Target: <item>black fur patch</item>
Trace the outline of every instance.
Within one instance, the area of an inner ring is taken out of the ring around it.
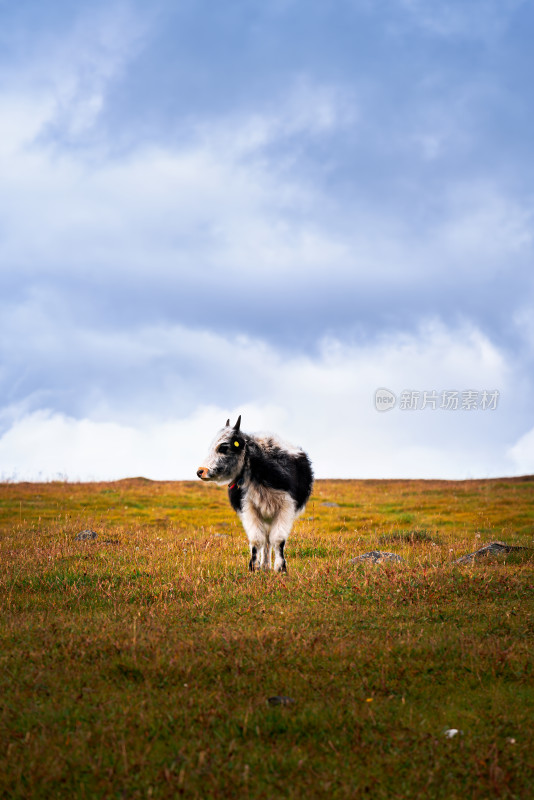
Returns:
[[[297,484],[295,495],[295,499],[298,510],[302,509],[305,505],[310,497],[313,485],[313,471],[308,456],[303,453],[296,458]]]
[[[288,492],[294,500],[298,511],[304,507],[311,493],[313,482],[313,474],[310,462],[305,453],[294,455],[276,447],[271,448],[266,452],[252,439],[247,446],[251,477],[263,486]]]
[[[234,511],[239,512],[242,510],[242,502],[243,492],[241,488],[237,486],[237,484],[235,481],[228,489],[228,494],[230,502]]]
[[[235,454],[239,453],[243,448],[245,444],[245,440],[244,436],[240,433],[234,433],[228,438],[227,442],[229,445],[231,452]]]
[[[286,561],[285,560],[284,555],[285,541],[282,541],[279,545],[278,547],[279,553],[283,563],[282,562],[281,572],[286,573],[287,573]]]
[[[251,558],[249,564],[249,570],[254,573],[257,557],[257,548],[254,546],[252,546],[251,551]]]

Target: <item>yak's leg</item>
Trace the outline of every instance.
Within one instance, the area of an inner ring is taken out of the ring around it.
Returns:
[[[270,570],[270,553],[271,549],[267,538],[264,533],[262,539],[254,539],[254,541],[250,541],[250,546],[251,558],[249,564],[250,571],[255,571],[258,567],[265,571]]]
[[[254,572],[261,563],[262,555],[262,551],[266,542],[266,534],[263,526],[255,513],[250,511],[241,515],[242,522],[249,541],[251,557],[249,563],[249,571]]]
[[[261,552],[260,559],[261,569],[265,571],[269,571],[271,567],[271,545],[266,535]]]
[[[275,550],[275,571],[287,573],[286,561],[284,556],[285,540],[281,540],[277,546]]]
[[[293,502],[289,497],[274,521],[270,532],[269,541],[274,551],[275,558],[274,563],[274,570],[277,572],[287,572],[286,563],[284,553],[285,544],[290,532],[296,515]]]
[[[250,543],[250,549],[251,557],[249,563],[249,571],[254,572],[258,563],[258,559],[257,555],[258,551],[257,545]]]

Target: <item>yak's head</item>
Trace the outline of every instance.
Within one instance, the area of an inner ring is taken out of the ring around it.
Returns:
[[[212,481],[223,484],[235,480],[243,468],[245,455],[245,438],[240,432],[241,415],[234,426],[230,426],[230,420],[228,419],[224,428],[220,430],[213,441],[208,454],[201,467],[197,471],[197,476],[205,481]]]

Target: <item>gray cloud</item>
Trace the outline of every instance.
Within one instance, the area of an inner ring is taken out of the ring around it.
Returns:
[[[503,354],[475,329],[468,326],[453,332],[435,322],[420,329],[417,336],[389,336],[366,346],[350,346],[333,339],[325,340],[316,356],[283,354],[264,343],[248,339],[232,339],[182,328],[143,330],[130,340],[121,335],[101,337],[99,343],[79,335],[70,345],[90,370],[96,360],[116,367],[115,382],[100,382],[88,381],[88,395],[78,373],[72,374],[72,385],[79,393],[79,408],[69,413],[56,410],[60,404],[41,398],[40,411],[14,407],[0,443],[0,462],[4,476],[32,477],[65,473],[70,477],[116,477],[134,470],[152,477],[185,478],[192,476],[212,436],[229,414],[242,413],[247,430],[269,427],[308,446],[319,476],[371,477],[469,477],[511,473],[532,468],[529,433],[516,413],[521,404],[513,394],[518,384],[517,366],[508,364]],[[398,395],[405,389],[441,391],[445,389],[499,390],[502,399],[495,411],[393,411],[380,415],[373,407],[374,390],[385,384]],[[54,386],[60,387],[71,373],[71,361],[55,375]]]
[[[0,319],[3,458],[23,468],[31,437],[58,438],[66,463],[76,465],[68,436],[87,447],[91,435],[145,447],[152,433],[158,442],[151,469],[162,456],[166,435],[189,438],[218,415],[245,407],[261,424],[269,418],[313,441],[325,474],[379,474],[379,464],[399,450],[404,457],[384,474],[440,474],[431,462],[444,452],[443,474],[453,475],[455,451],[459,455],[457,474],[522,470],[530,463],[533,339],[530,321],[533,299],[532,178],[529,110],[518,112],[523,89],[521,61],[495,65],[494,39],[488,35],[475,70],[443,50],[432,56],[427,47],[437,34],[465,48],[469,19],[452,3],[448,29],[441,18],[429,24],[419,3],[403,3],[394,12],[420,21],[406,33],[383,26],[365,2],[351,6],[376,48],[373,78],[366,78],[371,50],[333,44],[342,21],[325,29],[325,43],[310,57],[322,26],[318,5],[312,4],[298,61],[290,33],[300,4],[281,4],[255,21],[262,32],[280,36],[279,72],[273,62],[248,77],[219,42],[210,62],[204,60],[216,32],[209,21],[204,38],[169,51],[171,33],[181,36],[195,20],[182,10],[180,31],[171,6],[163,3],[149,19],[133,3],[85,12],[41,45],[24,69],[11,52],[11,84],[0,84],[0,111],[6,122],[0,145]],[[400,416],[379,423],[366,406],[376,385],[404,388],[468,388],[469,379],[501,389],[509,404],[497,416],[415,417],[413,426]],[[252,22],[235,18],[230,38],[242,33],[248,43],[240,53],[247,65],[257,57]],[[343,452],[344,430],[354,426],[353,439],[380,454],[365,462]],[[510,57],[513,8],[499,29],[500,47]],[[218,96],[208,79],[220,69],[229,93]],[[342,433],[327,430],[333,403]],[[323,436],[329,436],[335,458],[324,447]],[[190,474],[183,459],[175,476]],[[49,459],[46,469],[62,469]],[[118,459],[113,474],[125,468]]]

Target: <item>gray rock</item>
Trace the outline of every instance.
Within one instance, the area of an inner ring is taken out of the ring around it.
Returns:
[[[268,698],[267,701],[270,705],[280,705],[287,706],[295,703],[295,700],[289,697],[283,696],[274,696]]]
[[[91,529],[87,529],[80,532],[75,536],[75,540],[82,541],[93,540],[97,538],[97,533]]]
[[[335,502],[326,501],[321,503],[321,506],[330,507],[339,507],[339,504]]]
[[[370,551],[350,560],[349,563],[356,563],[364,561],[371,561],[376,564],[385,561],[391,561],[401,563],[405,563],[404,558],[399,555],[393,553],[381,551]]]
[[[516,551],[528,550],[528,547],[510,545],[500,541],[496,541],[488,544],[471,553],[465,555],[454,561],[453,564],[463,564],[470,563],[477,559],[492,556],[496,556]]]

